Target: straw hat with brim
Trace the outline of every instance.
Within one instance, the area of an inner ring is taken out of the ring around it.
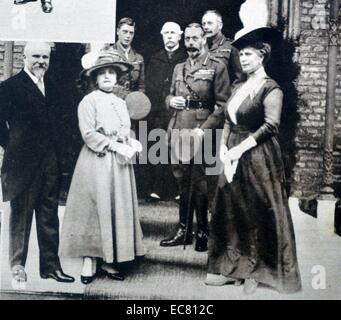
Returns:
[[[85,70],[83,74],[86,76],[91,76],[94,72],[99,70],[100,69],[108,67],[111,67],[115,69],[117,73],[121,74],[126,72],[130,72],[133,68],[133,67],[130,63],[123,61],[122,60],[119,55],[113,53],[109,51],[107,52],[101,52],[101,53],[98,58],[91,67]]]
[[[239,31],[236,35],[235,39],[232,43],[233,46],[240,50],[246,47],[251,44],[258,42],[264,42],[268,43],[273,46],[275,44],[280,40],[280,32],[276,29],[269,27],[262,27],[258,28],[248,29],[243,29]]]

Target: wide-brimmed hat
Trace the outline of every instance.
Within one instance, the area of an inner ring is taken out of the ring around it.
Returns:
[[[96,59],[93,59],[95,57],[92,57],[88,56],[93,60],[88,64],[91,65],[82,72],[86,76],[90,76],[94,72],[100,69],[107,67],[113,67],[121,76],[121,74],[126,72],[130,72],[133,68],[132,64],[128,63],[129,62],[124,61],[117,51],[116,51],[112,49],[108,50],[101,50],[97,55]]]
[[[268,43],[273,46],[275,44],[280,40],[280,33],[277,29],[270,27],[259,27],[255,28],[245,28],[236,33],[235,40],[231,44],[239,50],[246,47],[251,44],[258,42],[264,42]]]

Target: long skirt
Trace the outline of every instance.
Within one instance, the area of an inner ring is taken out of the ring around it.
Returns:
[[[288,199],[284,187],[285,179],[281,151],[275,136],[243,154],[239,161],[236,173],[232,182],[228,183],[223,173],[221,174],[213,203],[210,231],[208,259],[208,272],[227,276],[238,279],[245,279],[252,278],[281,292],[290,293],[300,290],[301,282],[296,253],[295,236],[288,203]],[[231,132],[229,137],[228,144],[229,149],[237,145],[248,136],[249,132]]]
[[[78,159],[72,180],[66,205],[61,234],[60,256],[77,258],[86,256],[102,258],[106,263],[133,261],[136,256],[144,256],[145,250],[142,241],[142,234],[138,214],[138,206],[134,173],[132,163],[122,164],[118,162],[115,153],[108,153],[103,157],[99,157],[87,147],[84,146]]]

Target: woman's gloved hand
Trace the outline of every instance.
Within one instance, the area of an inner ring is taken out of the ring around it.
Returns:
[[[244,140],[238,145],[230,149],[227,154],[228,158],[232,161],[235,161],[240,159],[243,154],[243,153],[256,146],[258,144],[252,136],[249,136],[248,138]]]
[[[222,162],[224,166],[224,174],[228,182],[231,183],[233,179],[233,177],[236,171],[238,163],[238,160],[236,160],[232,161],[228,156],[229,151],[226,145],[222,144],[220,147],[220,153],[219,155]]]
[[[132,138],[131,137],[128,141],[128,145],[132,147],[135,152],[138,153],[142,152],[143,148],[142,144],[137,140]]]
[[[137,152],[130,144],[126,143],[119,142],[115,139],[112,139],[109,144],[108,148],[108,151],[115,152],[117,156],[117,159],[120,163],[125,164],[131,161],[131,160]]]

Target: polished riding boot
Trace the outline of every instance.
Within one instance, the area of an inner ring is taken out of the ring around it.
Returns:
[[[189,213],[189,217],[187,218],[188,212],[188,194],[182,194],[180,197],[179,213],[180,223],[175,235],[161,241],[160,246],[166,247],[192,244],[193,239],[192,230],[193,219],[194,207],[192,203]],[[188,222],[187,235],[186,232],[186,226],[187,220],[188,218]]]
[[[208,233],[208,218],[207,220],[208,212],[208,199],[206,195],[200,194],[195,194],[194,197],[195,206],[197,222],[197,228],[196,239],[195,250],[201,252],[207,251]]]

